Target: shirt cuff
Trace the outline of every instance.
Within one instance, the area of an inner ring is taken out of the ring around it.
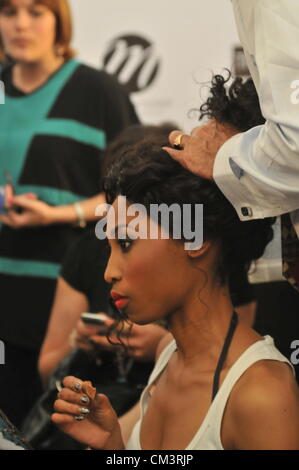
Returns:
[[[235,162],[236,155],[236,150],[239,151],[240,145],[240,140],[244,134],[238,134],[225,142],[218,152],[214,163],[213,176],[216,184],[237,211],[240,220],[248,220],[266,217],[266,216],[259,206],[257,208],[257,202],[247,187],[243,184],[242,180],[246,179],[246,175],[241,167]]]

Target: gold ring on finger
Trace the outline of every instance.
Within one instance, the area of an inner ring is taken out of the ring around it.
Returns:
[[[177,136],[174,141],[174,147],[178,149],[182,148],[182,144],[181,143],[183,135],[183,133],[181,133],[178,135]]]

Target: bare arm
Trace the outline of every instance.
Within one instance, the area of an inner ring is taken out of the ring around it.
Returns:
[[[77,219],[77,214],[72,203],[69,205],[61,206],[57,206],[53,208],[53,215],[52,213],[53,221],[50,223],[74,223]],[[97,206],[106,202],[105,195],[102,193],[85,200],[79,203],[83,211],[85,219],[88,221],[93,221],[99,218],[95,215],[95,210]]]
[[[71,224],[77,222],[78,216],[74,204],[55,206],[50,205],[40,200],[37,200],[36,197],[28,197],[28,195],[21,195],[10,198],[9,207],[17,206],[23,209],[23,213],[18,213],[12,209],[5,215],[0,215],[0,221],[14,228],[19,228],[31,226],[45,226],[53,224],[63,224],[67,223]],[[94,214],[98,205],[105,204],[105,195],[102,193],[80,202],[80,207],[86,221],[92,221],[100,218]]]
[[[80,292],[72,288],[63,278],[59,278],[58,280],[54,302],[51,313],[50,320],[46,336],[41,351],[38,364],[40,374],[44,383],[46,383],[49,377],[55,368],[64,357],[70,352],[71,348],[69,344],[69,337],[72,331],[75,327],[81,313],[88,309],[88,302],[86,296]]]
[[[237,396],[234,400],[233,411],[234,447],[238,450],[299,450],[299,394],[298,387],[290,370],[285,364],[275,361],[261,361],[269,363],[265,366],[261,363],[257,365],[258,370],[258,374],[243,383],[239,388]]]

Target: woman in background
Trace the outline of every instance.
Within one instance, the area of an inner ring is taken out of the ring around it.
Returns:
[[[2,224],[0,235],[0,281],[2,314],[0,318],[0,336],[6,347],[6,365],[0,368],[0,378],[2,385],[0,395],[0,406],[14,423],[19,425],[41,391],[36,367],[39,351],[46,329],[61,261],[70,244],[79,237],[87,221],[94,219],[95,206],[105,201],[99,187],[99,166],[102,152],[108,142],[129,124],[139,122],[134,109],[123,89],[110,76],[82,64],[74,59],[74,53],[71,47],[72,31],[72,22],[67,0],[0,0],[0,50],[4,64],[0,76],[5,85],[6,93],[6,102],[0,115],[0,183],[4,184],[8,182],[4,177],[5,172],[17,195],[7,200],[8,212],[0,217]],[[20,386],[23,394],[18,392]]]

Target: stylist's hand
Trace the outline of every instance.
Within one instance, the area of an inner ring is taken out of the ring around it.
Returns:
[[[230,138],[240,132],[225,124],[221,124],[212,118],[207,124],[196,128],[193,130],[191,136],[183,134],[181,131],[173,131],[169,137],[169,141],[172,146],[175,145],[177,137],[182,134],[181,142],[180,143],[181,149],[179,150],[168,147],[164,147],[164,150],[175,160],[191,172],[204,178],[212,180],[213,178],[213,169],[216,155],[222,145]]]
[[[24,195],[10,197],[8,204],[8,214],[0,216],[0,221],[13,228],[21,228],[33,226],[45,226],[54,222],[55,207],[48,205],[48,204],[37,199],[35,195],[24,194]],[[22,208],[24,212],[19,213],[14,210],[14,206]]]
[[[164,328],[155,324],[143,325],[138,325],[136,324],[130,325],[125,322],[120,336],[123,343],[126,345],[129,356],[133,357],[139,361],[149,362],[155,360],[156,350],[160,340],[169,332]],[[105,335],[95,335],[90,337],[90,340],[95,344],[109,350],[113,351],[117,347],[110,344]],[[118,343],[119,341],[116,336],[111,336],[112,341]],[[113,320],[109,319],[109,327],[113,321]]]
[[[84,382],[74,377],[69,376],[64,379],[63,383],[64,387],[58,394],[58,398],[54,404],[55,413],[52,416],[52,421],[59,426],[61,430],[69,435],[74,439],[87,445],[95,449],[114,450],[120,450],[124,449],[120,428],[117,416],[108,399],[105,395],[97,394],[94,399],[88,397]]]

